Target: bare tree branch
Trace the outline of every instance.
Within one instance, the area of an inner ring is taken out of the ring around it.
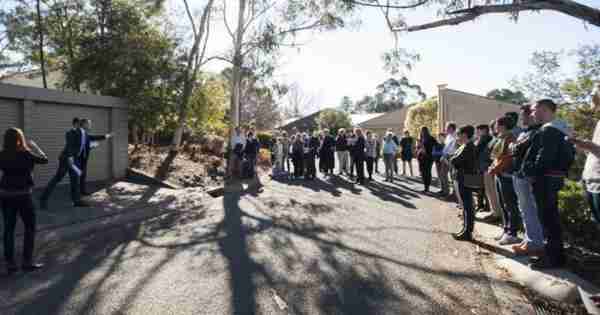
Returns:
[[[212,56],[208,58],[201,63],[200,66],[203,66],[211,61],[216,60],[223,61],[228,63],[233,64],[233,60],[229,59],[225,57],[219,56]]]
[[[395,32],[404,31],[411,32],[451,25],[456,25],[468,21],[473,20],[482,15],[488,14],[505,13],[513,13],[523,11],[530,11],[547,10],[556,11],[576,18],[587,22],[593,25],[600,27],[600,10],[595,8],[584,5],[571,0],[525,0],[511,4],[495,5],[481,5],[470,8],[448,12],[449,15],[460,15],[455,17],[424,24],[402,28],[396,28],[391,30]]]
[[[390,5],[388,0],[388,4],[384,5],[380,4],[378,0],[373,2],[374,3],[355,0],[348,0],[346,1],[360,6],[362,6],[392,9],[409,9],[416,8],[425,4],[426,4],[432,0],[422,0],[418,2],[401,6],[401,5]]]
[[[204,39],[203,47],[201,53],[196,61],[196,65],[199,69],[201,63],[205,56],[207,48],[207,46],[210,34],[210,20],[212,11],[208,13],[205,32],[203,41]]]
[[[258,13],[254,13],[253,15],[248,18],[248,21],[245,26],[244,24],[243,32],[246,32],[247,30],[255,20],[256,20],[261,16],[265,14],[271,9],[275,6],[275,2],[272,2],[272,3],[266,6],[265,7],[265,8]]]
[[[279,37],[288,33],[293,33],[306,30],[317,28],[317,27],[325,25],[321,20],[314,21],[316,22],[296,27],[281,31],[273,36],[275,37]],[[243,46],[247,47],[247,48],[242,54],[242,56],[246,56],[249,53],[254,49],[260,46],[263,43],[259,40],[255,41],[251,41],[243,44]]]
[[[193,33],[194,35],[194,39],[197,40],[197,36],[198,36],[195,24],[194,19],[190,10],[190,8],[187,0],[183,0],[184,5],[185,7],[186,13],[189,19],[192,26]]]
[[[232,40],[235,40],[235,37],[232,30],[229,25],[229,24],[227,20],[226,3],[228,1],[223,1],[223,17],[225,26],[228,33],[231,36]]]

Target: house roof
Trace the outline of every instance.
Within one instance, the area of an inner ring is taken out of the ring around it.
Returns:
[[[366,114],[352,114],[350,115],[352,126],[357,126],[367,121],[386,114],[387,113],[370,113]]]

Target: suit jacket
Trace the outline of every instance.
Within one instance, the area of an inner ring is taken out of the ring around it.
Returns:
[[[85,148],[83,153],[82,154],[81,158],[84,163],[88,161],[91,151],[91,143],[94,141],[101,141],[106,140],[106,135],[92,135],[86,132],[85,141],[85,145],[84,143]]]
[[[82,141],[81,130],[73,128],[66,132],[65,136],[66,140],[65,146],[62,152],[61,151],[60,159],[67,159],[71,157],[75,159],[79,158],[81,147]]]

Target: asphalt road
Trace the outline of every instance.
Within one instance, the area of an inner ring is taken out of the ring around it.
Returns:
[[[77,240],[39,248],[39,256],[47,265],[43,271],[0,278],[0,314],[50,315],[55,314],[382,314],[499,314],[498,303],[491,290],[491,279],[485,276],[474,244],[453,241],[450,234],[458,229],[460,219],[450,207],[419,192],[422,187],[416,179],[402,179],[392,185],[376,182],[363,186],[354,186],[342,178],[320,179],[313,181],[269,182],[262,193],[229,193],[222,197],[195,203],[192,207],[139,222],[131,222],[86,235]],[[184,194],[169,197],[181,204],[189,197]]]

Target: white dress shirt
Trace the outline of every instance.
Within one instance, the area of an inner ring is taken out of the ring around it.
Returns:
[[[454,135],[452,134],[448,134],[445,139],[444,143],[443,154],[444,157],[449,157],[449,156],[454,154],[456,150],[456,139]]]

